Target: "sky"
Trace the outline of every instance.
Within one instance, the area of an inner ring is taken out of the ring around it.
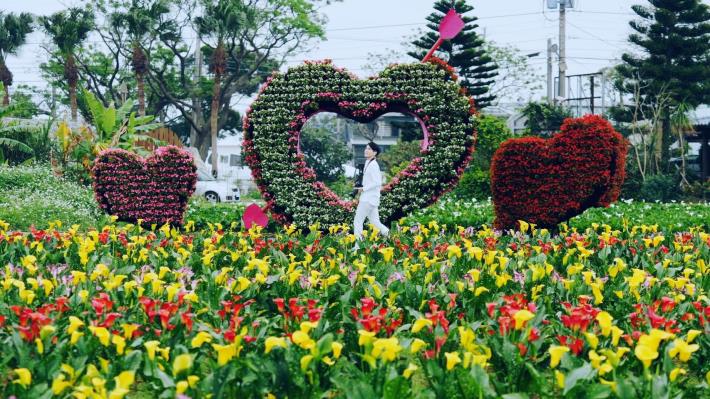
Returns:
[[[402,43],[426,26],[426,18],[432,11],[433,0],[345,0],[322,7],[321,11],[327,18],[326,32],[327,40],[313,45],[306,53],[291,56],[288,65],[298,64],[304,60],[330,58],[336,64],[350,70],[361,77],[369,76],[367,67],[369,53],[390,54],[403,51]],[[631,5],[646,2],[643,0],[576,0],[574,9],[567,12],[567,39],[568,75],[596,72],[602,68],[617,63],[622,53],[631,49],[626,40],[630,31],[628,21],[634,17]],[[558,30],[558,11],[545,8],[547,0],[468,0],[474,8],[472,14],[479,18],[478,33],[501,45],[514,45],[523,54],[540,52],[539,56],[530,58],[530,64],[544,74],[546,66],[546,42],[549,37],[557,44]],[[41,33],[35,31],[17,56],[9,58],[7,64],[14,74],[16,84],[24,83],[43,87],[38,65],[46,58],[40,44],[49,40]],[[78,0],[0,0],[0,10],[7,12],[29,12],[39,15],[45,15],[82,2]],[[242,110],[251,101],[244,98],[234,108]],[[411,58],[405,57],[392,61],[413,62]]]

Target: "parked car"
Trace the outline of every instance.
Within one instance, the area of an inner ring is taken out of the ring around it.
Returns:
[[[224,180],[218,180],[203,171],[198,169],[197,172],[197,178],[196,189],[194,195],[202,196],[209,201],[214,202],[227,202],[238,201],[240,198],[240,192],[239,188],[233,186],[228,182]]]

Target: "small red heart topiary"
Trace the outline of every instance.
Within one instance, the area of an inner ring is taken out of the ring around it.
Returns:
[[[174,146],[158,147],[146,160],[131,152],[121,149],[109,149],[101,152],[94,162],[92,170],[95,196],[101,208],[107,213],[118,217],[120,221],[136,222],[140,219],[149,224],[162,223],[182,224],[184,212],[190,195],[194,192],[197,178],[195,165],[191,153]]]
[[[491,185],[496,216],[495,227],[501,229],[516,228],[519,219],[546,228],[555,228],[560,223],[580,214],[589,207],[606,206],[618,199],[625,176],[625,163],[627,151],[627,141],[617,132],[607,120],[595,115],[588,115],[580,118],[568,118],[561,127],[561,131],[549,139],[530,137],[509,140],[503,143],[494,155],[491,166]]]

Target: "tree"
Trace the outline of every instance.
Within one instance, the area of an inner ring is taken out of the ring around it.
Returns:
[[[50,16],[40,17],[40,21],[42,26],[58,49],[64,63],[64,77],[68,82],[72,121],[77,119],[77,90],[78,74],[75,56],[76,50],[87,38],[94,25],[94,15],[91,10],[73,7],[66,10],[55,13]]]
[[[415,157],[420,156],[421,150],[421,140],[408,141],[400,140],[397,143],[389,147],[387,151],[379,156],[378,157],[382,164],[385,170],[389,171],[390,174],[400,168],[403,164],[407,164],[412,161]]]
[[[210,145],[213,130],[219,132],[228,121],[229,109],[234,101],[254,93],[262,82],[290,56],[300,49],[307,40],[323,37],[322,23],[314,4],[320,0],[282,0],[277,2],[262,0],[220,0],[221,3],[242,4],[237,9],[246,9],[249,14],[249,23],[229,23],[235,28],[225,33],[223,40],[225,63],[218,62],[221,56],[211,56],[211,69],[215,78],[214,72],[223,72],[219,77],[219,90],[215,90],[214,79],[195,76],[195,49],[183,43],[182,38],[194,35],[193,26],[200,19],[193,19],[191,12],[178,4],[173,6],[171,17],[176,23],[176,34],[172,36],[156,36],[156,55],[151,58],[146,80],[150,89],[158,96],[166,101],[170,110],[180,114],[181,118],[192,128],[189,143],[200,150],[201,156],[205,156]],[[222,28],[214,27],[206,13],[202,16],[206,26],[203,32],[213,32],[205,39],[212,43],[199,50],[211,54],[219,45],[217,31]],[[209,97],[216,102],[218,111],[217,128],[212,130],[214,119],[211,112],[208,120],[203,116],[201,103],[192,99]]]
[[[25,44],[27,35],[33,31],[33,17],[28,13],[23,13],[16,15],[11,13],[7,14],[0,13],[0,81],[4,86],[3,106],[9,105],[9,87],[13,82],[13,75],[6,65],[6,60],[8,55],[15,55],[20,47]]]
[[[198,33],[202,36],[213,37],[215,42],[210,63],[210,71],[214,76],[212,87],[212,98],[210,110],[210,126],[212,157],[212,172],[216,177],[218,165],[218,150],[217,146],[219,109],[221,92],[221,80],[226,71],[226,47],[225,42],[233,32],[252,29],[255,22],[255,12],[241,1],[225,0],[219,0],[215,3],[211,0],[201,0],[204,7],[204,15],[196,18]]]
[[[166,34],[173,30],[170,25],[172,21],[165,21],[161,18],[170,11],[169,3],[165,0],[131,0],[123,5],[125,11],[114,12],[111,16],[112,24],[120,29],[124,29],[130,38],[131,54],[131,65],[135,76],[138,101],[138,113],[140,117],[146,115],[145,94],[145,74],[147,73],[149,60],[147,52],[144,48],[144,44],[149,40],[147,35],[154,34]]]
[[[527,134],[542,136],[549,136],[555,133],[560,127],[565,119],[572,117],[570,110],[561,105],[557,104],[551,105],[545,102],[530,102],[520,111],[527,119],[525,125]]]
[[[658,108],[658,104],[663,103],[659,110],[661,124],[657,139],[656,163],[662,165],[662,169],[667,169],[670,156],[669,146],[673,140],[672,117],[680,104],[685,104],[691,108],[710,101],[710,69],[707,64],[710,59],[710,7],[699,0],[648,0],[649,6],[635,5],[631,8],[641,19],[631,21],[630,26],[635,32],[629,36],[629,41],[641,50],[640,54],[625,53],[622,57],[623,63],[616,68],[621,78],[616,84],[625,93],[632,93],[640,89],[639,95],[650,108]]]
[[[346,145],[335,137],[331,132],[336,131],[326,125],[312,127],[308,126],[302,129],[300,139],[300,148],[306,160],[306,163],[315,171],[317,179],[326,183],[331,183],[337,180],[343,174],[343,166],[347,161],[351,159],[351,154]]]
[[[438,28],[440,22],[447,12],[452,8],[458,13],[462,15],[465,25],[462,31],[454,38],[443,43],[435,55],[445,60],[456,69],[461,80],[461,84],[475,100],[478,108],[482,109],[489,105],[495,100],[495,96],[490,93],[490,87],[494,82],[493,78],[497,75],[497,67],[484,48],[484,41],[474,30],[479,26],[475,23],[477,17],[465,14],[474,9],[464,0],[438,0],[434,5],[435,12],[427,17],[429,31],[412,44],[418,49],[407,53],[412,57],[420,61],[439,37]]]
[[[542,87],[545,78],[529,65],[529,58],[521,54],[517,48],[511,45],[499,45],[491,41],[486,41],[484,45],[484,49],[498,67],[497,74],[494,81],[489,87],[489,94],[496,99],[492,102],[495,104],[502,102],[510,102],[517,103],[523,101],[529,101]]]

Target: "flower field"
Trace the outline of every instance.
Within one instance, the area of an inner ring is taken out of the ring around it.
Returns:
[[[189,221],[183,230],[113,223],[88,232],[55,223],[45,230],[16,231],[0,222],[0,396],[23,398],[70,397],[74,398],[371,397],[476,397],[703,398],[710,396],[710,298],[710,235],[697,229],[672,234],[654,226],[630,226],[617,230],[597,224],[581,232],[563,226],[556,235],[523,223],[519,232],[503,235],[487,228],[445,228],[436,224],[397,227],[385,242],[373,234],[357,252],[347,228],[333,227],[328,234],[300,232],[291,227],[271,234],[217,225],[198,231]]]

